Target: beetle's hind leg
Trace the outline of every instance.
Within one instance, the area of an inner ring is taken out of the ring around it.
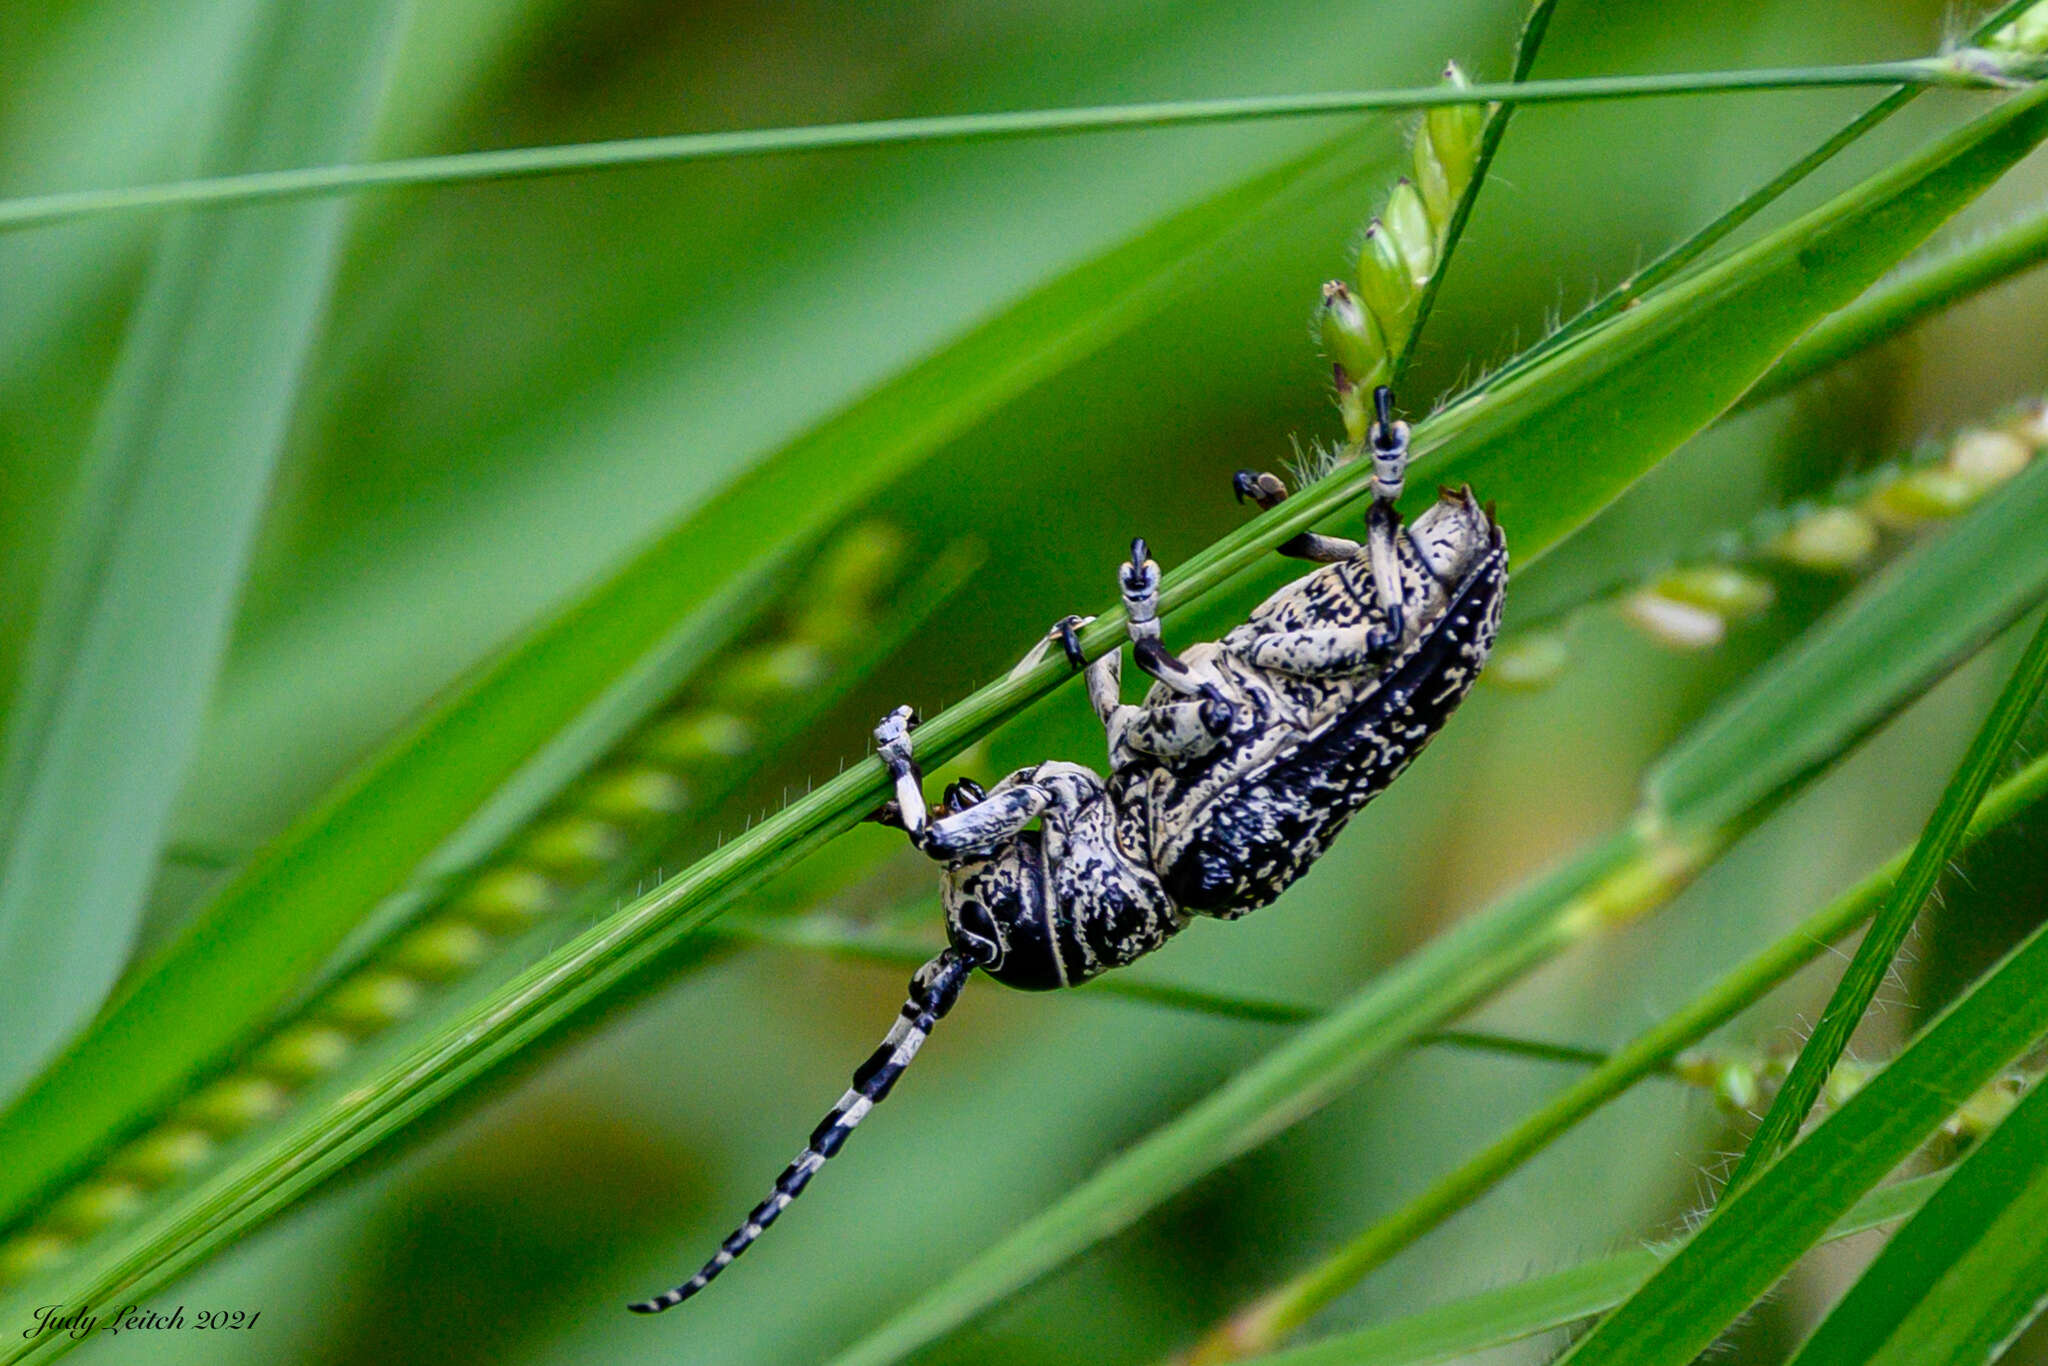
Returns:
[[[1339,563],[1355,558],[1362,548],[1360,543],[1346,538],[1328,536],[1312,532],[1302,532],[1275,548],[1280,555],[1320,563]],[[1239,502],[1252,501],[1262,510],[1271,510],[1289,497],[1284,481],[1274,474],[1240,470],[1233,477],[1233,491]]]

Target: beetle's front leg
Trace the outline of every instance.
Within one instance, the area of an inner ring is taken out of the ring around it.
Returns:
[[[1276,554],[1318,563],[1336,563],[1350,560],[1357,556],[1362,547],[1357,541],[1310,532],[1302,532],[1276,547]],[[1274,474],[1240,470],[1234,475],[1233,490],[1239,502],[1252,501],[1262,510],[1269,510],[1284,501],[1288,495],[1285,484]]]
[[[922,775],[914,759],[910,732],[918,722],[914,711],[905,705],[887,714],[874,730],[879,755],[894,780],[897,794],[893,805],[900,825],[921,852],[943,861],[1012,836],[1038,817],[1050,799],[1043,789],[1028,783],[999,788],[962,807],[959,800],[970,794],[958,785],[948,793],[949,814],[933,822],[922,795]]]

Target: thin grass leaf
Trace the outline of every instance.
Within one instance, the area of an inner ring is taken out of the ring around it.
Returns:
[[[1666,1071],[1678,1055],[1763,998],[1867,920],[1898,881],[1914,851],[1910,846],[1619,1050],[1486,1147],[1307,1270],[1231,1315],[1197,1345],[1188,1361],[1206,1366],[1269,1352],[1361,1280],[1485,1194],[1567,1132],[1645,1078]],[[1970,845],[2029,811],[2048,790],[2048,759],[2037,760],[1990,792],[1966,830],[1964,845]]]
[[[2048,259],[2048,213],[2036,213],[1951,252],[1929,265],[1912,268],[1896,279],[1886,281],[1806,334],[1741,402],[1741,409],[1758,405],[1895,336],[1928,317],[1994,287]]]
[[[329,1174],[606,996],[746,888],[829,839],[877,801],[884,785],[879,765],[867,763],[832,781],[535,967],[393,1068],[315,1115],[66,1277],[60,1298],[96,1297],[159,1283],[281,1208]],[[1432,1012],[1454,1009],[1564,944],[1662,901],[1705,854],[1698,846],[1661,844],[1649,852],[1633,832],[1588,854],[1502,917],[1468,926],[1422,957],[1425,968],[1401,977],[1401,989],[1352,1012],[1347,1025],[1381,1051],[1435,1023]],[[1793,294],[1822,311],[1833,305],[1832,288],[1859,290],[1893,259],[1866,239],[1839,243],[1832,232],[1858,222],[1901,252],[1994,177],[2039,134],[2038,98],[2011,102],[1929,153],[1838,202],[1834,217],[1794,225],[1844,249],[1824,252]],[[1553,387],[1476,400],[1438,421],[1464,443],[1488,420],[1519,431],[1506,412],[1521,403],[1533,426],[1583,421],[1600,406],[1596,391],[1619,380],[1615,368],[1667,344],[1678,322],[1648,303],[1634,315],[1656,321],[1560,356]],[[1716,289],[1689,284],[1679,305],[1692,323],[1716,308],[1763,310],[1764,337],[1736,348],[1726,370],[1702,376],[1694,356],[1682,358],[1710,392],[1687,409],[1702,423],[1734,399],[1804,323],[1783,294],[1761,299],[1741,272],[1780,270],[1798,250],[1779,237],[1712,278]],[[1600,497],[1653,463],[1686,434],[1675,419],[1642,432],[1605,432],[1578,455],[1606,470],[1596,479],[1556,488],[1547,521],[1533,502],[1517,542],[1524,554],[1544,547],[1595,510],[1578,502],[1591,490]],[[1350,470],[1264,516],[1173,576],[1168,602],[1187,601],[1255,559],[1269,546],[1358,494],[1364,479]],[[1067,676],[1050,661],[1038,670],[981,692],[921,731],[926,752],[942,760]],[[1300,1112],[1251,1088],[1253,1125],[1232,1125],[1231,1143]],[[1084,635],[1086,648],[1098,653],[1116,641],[1121,625],[1111,613]],[[1155,1196],[1127,1189],[1113,1203],[1134,1213]],[[1319,1084],[1330,1069],[1311,1056],[1305,1067]],[[1075,1247],[1098,1236],[1099,1224],[1089,1223]],[[1330,1047],[1334,1035],[1311,1030],[1316,1046]],[[1200,1174],[1195,1162],[1164,1185]]]
[[[2048,462],[2038,462],[1946,533],[1897,561],[1819,626],[1814,647],[1772,662],[1697,725],[1650,773],[1646,790],[1661,817],[1680,823],[1717,820],[1723,812],[1739,810],[1771,786],[1822,766],[1857,736],[1885,720],[1894,708],[1857,695],[1878,660],[1905,649],[1956,662],[1980,647],[1988,630],[2003,629],[2048,594],[2048,542],[2037,534],[2048,515]]]
[[[1645,1281],[1682,1244],[1668,1243],[1632,1250],[1530,1278],[1356,1331],[1336,1334],[1302,1347],[1253,1358],[1260,1366],[1421,1366],[1458,1359],[1569,1326],[1617,1305]],[[1949,1173],[1937,1173],[1902,1181],[1867,1194],[1827,1231],[1823,1241],[1835,1241],[1869,1231],[1910,1216],[1938,1192]]]
[[[1884,981],[1921,908],[1948,863],[2005,756],[2048,683],[2048,621],[2037,632],[1941,796],[1904,871],[1860,944],[1761,1124],[1755,1130],[1730,1178],[1722,1199],[1737,1191],[1790,1145],[1868,1007]]]
[[[71,527],[45,589],[36,636],[10,710],[0,800],[0,957],[10,965],[10,989],[0,997],[0,1095],[7,1095],[102,1002],[131,951],[165,827],[219,669],[241,581],[309,350],[323,314],[342,239],[343,207],[334,204],[281,207],[236,216],[188,215],[168,228],[100,413]],[[208,153],[217,166],[259,166],[352,154],[370,131],[405,6],[381,0],[357,14],[314,8],[261,13],[250,32]]]
[[[332,166],[121,189],[71,192],[0,201],[0,232],[88,217],[193,205],[246,204],[404,186],[466,184],[649,165],[888,146],[979,141],[1416,109],[1479,103],[1567,103],[1714,93],[1895,85],[1997,90],[2037,75],[2038,62],[2014,61],[2000,67],[1987,53],[1977,63],[1934,57],[1855,65],[1584,78],[1522,83],[1201,100],[881,121],[657,137]]]
[[[0,1120],[0,1221],[20,1214],[39,1192],[104,1150],[122,1131],[151,1114],[296,991],[358,924],[538,751],[654,655],[675,659],[721,636],[727,591],[746,591],[741,573],[812,539],[852,506],[1004,402],[1152,317],[1270,222],[1355,177],[1362,139],[1340,139],[1191,208],[1044,287],[773,456],[515,646],[395,740],[256,857]],[[1048,667],[1026,688],[1007,690],[1011,709],[1064,678]],[[840,798],[874,781],[864,769],[820,790]],[[924,731],[927,753],[946,742],[947,726]],[[839,829],[875,803],[853,799]]]
[[[1958,1366],[1996,1360],[2005,1345],[2038,1314],[2048,1293],[2048,1241],[2040,1236],[2048,1211],[2048,1087],[2036,1087],[1962,1162],[1910,1222],[1895,1235],[1794,1357],[1791,1366]]]
[[[1764,1155],[1748,1177],[1740,1167],[1713,1215],[1685,1249],[1566,1356],[1580,1366],[1625,1362],[1633,1366],[1681,1366],[1703,1350],[1819,1238],[1829,1224],[1918,1146],[1971,1094],[2048,1032],[2048,927],[2037,931],[1929,1026],[1866,1087],[1781,1158],[1755,1138],[1750,1150]],[[2048,624],[2044,624],[1953,779],[1885,910],[1916,909],[1939,869],[1944,865],[1988,778],[2048,675]],[[1847,1001],[1859,1016],[1867,995],[1859,987],[1840,991],[1800,1059],[1831,1067],[1846,1031],[1826,1029]],[[1772,1112],[1802,1117],[1807,1107],[1788,1082]],[[1850,988],[1877,954],[1860,951],[1843,983]],[[1878,972],[1889,962],[1891,946],[1885,946]]]
[[[1563,1358],[1575,1366],[1680,1366],[1691,1361],[1816,1242],[1833,1222],[1926,1140],[1968,1096],[2048,1034],[2048,926],[2032,934],[1927,1027],[1867,1085],[1748,1185],[1735,1191],[1675,1256]]]
[[[1390,384],[1399,390],[1466,228],[1517,105],[1505,102],[1492,112],[1482,132],[1470,179],[1460,195],[1447,225],[1434,268],[1415,301],[1414,316],[1392,364]],[[1516,43],[1509,81],[1512,86],[1527,82],[1556,7],[1556,0],[1536,0],[1526,15]]]
[[[1680,274],[1805,179],[1912,102],[1923,89],[1905,85],[1878,102],[1790,166],[1594,302],[1509,366],[1508,375],[1571,342],[1632,306],[1635,301]],[[1972,29],[1965,42],[1972,44],[1988,41],[2003,26],[2033,5],[2036,0],[2008,0]]]

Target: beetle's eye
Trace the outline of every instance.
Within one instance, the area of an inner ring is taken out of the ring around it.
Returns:
[[[956,905],[951,918],[952,938],[954,945],[983,965],[993,965],[1003,956],[1003,946],[988,908],[981,901],[967,900]]]

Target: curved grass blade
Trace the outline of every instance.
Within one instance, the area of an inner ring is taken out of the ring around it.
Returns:
[[[1747,408],[1766,401],[1905,330],[1929,316],[1994,287],[2048,259],[2048,214],[2035,214],[1881,285],[1808,332],[1737,406]]]
[[[2037,930],[1916,1036],[1906,1049],[1853,1097],[1749,1184],[1734,1191],[1677,1254],[1561,1360],[1577,1366],[1685,1366],[1822,1237],[1829,1226],[1936,1131],[1958,1103],[2048,1035],[2048,926]]]
[[[1548,367],[1550,383],[1469,400],[1417,432],[1477,467],[1484,439],[1513,436],[1529,459],[1552,459],[1561,433],[1579,438],[1579,458],[1602,471],[1568,479],[1551,470],[1547,499],[1527,502],[1517,541],[1524,555],[1543,549],[1735,398],[1810,319],[1856,291],[2032,145],[2042,132],[2041,99],[2033,94],[2008,103],[1919,157],[1675,291],[1668,309],[1653,301]],[[65,1279],[62,1299],[97,1298],[160,1283],[290,1202],[344,1164],[595,1003],[748,888],[850,826],[884,792],[881,766],[869,761],[835,779],[537,965],[390,1069],[282,1135]],[[1668,898],[1721,836],[1673,842],[1630,831],[1589,854],[1495,914],[1432,946],[1392,989],[1350,1011],[1342,1024],[1308,1030],[1306,1048],[1342,1051],[1356,1076],[1355,1036],[1376,1056],[1566,944]],[[1354,469],[1335,476],[1235,533],[1173,575],[1164,595],[1169,605],[1184,603],[1263,557],[1267,548],[1361,494],[1367,477]],[[1150,1161],[1145,1187],[1097,1181],[1075,1193],[1077,1205],[1106,1199],[1107,1216],[1053,1212],[1063,1234],[1031,1252],[1032,1266],[1050,1265],[1207,1168]],[[1063,663],[1052,662],[983,690],[922,730],[925,751],[938,763],[1068,677]],[[1249,1113],[1200,1136],[1219,1152],[1305,1113],[1300,1096],[1279,1095],[1286,1068],[1275,1068],[1275,1086],[1238,1088]],[[1684,325],[1726,326],[1732,347],[1726,368],[1705,370],[1677,340]],[[994,1278],[909,1334],[912,1346],[1021,1279],[1007,1264]],[[1286,195],[1347,169],[1326,152],[1279,185],[1268,177],[1261,208],[1285,208]],[[1084,647],[1097,654],[1119,641],[1122,621],[1109,612],[1083,635]],[[1633,412],[1647,385],[1683,405],[1677,415]],[[1617,430],[1604,391],[1619,387],[1641,427]],[[1313,1051],[1299,1065],[1318,1084],[1329,1069]],[[1629,373],[1653,355],[1665,372],[1651,379]],[[915,407],[895,415],[914,429],[929,414]],[[1925,661],[1892,661],[1902,681]],[[958,378],[966,386],[987,382],[980,367]],[[1522,484],[1532,494],[1544,478],[1525,470]],[[1735,329],[1729,315],[1746,313],[1754,329]],[[1590,442],[1586,423],[1606,423]]]
[[[1481,1197],[1568,1131],[1645,1078],[1666,1071],[1679,1054],[1756,1003],[1867,920],[1898,881],[1914,851],[1909,847],[1619,1050],[1480,1151],[1325,1258],[1231,1316],[1199,1342],[1188,1360],[1201,1366],[1244,1358],[1271,1350],[1372,1272]],[[2028,811],[2048,790],[2048,759],[2035,760],[1988,795],[1964,835],[1969,845]]]
[[[325,307],[342,240],[342,205],[279,206],[240,216],[188,215],[171,225],[152,267],[97,423],[73,520],[41,604],[36,634],[11,708],[0,785],[0,957],[8,966],[8,989],[0,994],[0,1095],[7,1095],[103,1002],[132,948],[167,821],[219,669],[246,563],[308,353]],[[261,11],[250,33],[208,154],[219,165],[277,164],[355,152],[370,131],[406,5],[381,0],[347,16],[323,7]]]
[[[1390,383],[1398,393],[1466,227],[1517,105],[1503,102],[1488,117],[1480,139],[1469,180],[1452,210],[1434,268],[1416,299],[1413,318],[1391,367]],[[1515,86],[1527,81],[1555,10],[1557,0],[1536,0],[1527,13],[1517,40],[1508,83]]]
[[[2035,1087],[1981,1144],[1972,1149],[1926,1205],[1894,1236],[1795,1356],[1790,1366],[1960,1366],[1995,1360],[2002,1348],[2038,1314],[2048,1294],[2048,1243],[2039,1236],[2048,1212],[2048,1087]]]
[[[1129,331],[1205,280],[1217,261],[1256,239],[1262,224],[1349,184],[1369,142],[1345,137],[1188,209],[1049,284],[780,451],[512,648],[395,740],[256,857],[0,1120],[0,1222],[19,1215],[38,1193],[105,1150],[125,1128],[152,1113],[300,988],[379,902],[392,893],[532,756],[644,661],[704,624],[706,610],[738,574],[814,537],[852,506],[1002,403]],[[1029,683],[982,694],[982,722],[1047,690],[1065,677],[1048,664]],[[821,790],[843,801],[873,776],[862,769]],[[948,726],[923,731],[928,754],[948,741]],[[855,796],[842,813],[841,829],[865,809]],[[1098,653],[1110,634],[1106,625],[1090,634]]]
[[[1905,85],[1878,102],[1795,163],[1622,282],[1509,365],[1503,374],[1510,376],[1631,307],[1639,299],[1677,276],[1814,172],[1911,103],[1922,89]],[[2007,0],[1971,31],[1965,42],[1973,44],[1989,41],[2003,26],[2033,5],[2037,0]]]
[[[1458,1359],[1566,1327],[1615,1306],[1641,1285],[1682,1244],[1670,1243],[1628,1251],[1514,1283],[1356,1331],[1336,1334],[1302,1347],[1252,1358],[1261,1366],[1421,1366]],[[1825,1233],[1824,1242],[1847,1238],[1911,1216],[1937,1193],[1950,1174],[1936,1173],[1895,1183],[1866,1195]]]
[[[1941,796],[1904,872],[1864,937],[1761,1124],[1755,1130],[1727,1184],[1723,1199],[1739,1190],[1790,1145],[1884,979],[1928,895],[1943,872],[2005,756],[2048,684],[2048,621],[2036,633]]]
[[[1749,804],[1778,782],[1790,781],[1825,764],[1868,729],[1884,721],[1898,705],[1859,695],[1881,660],[1900,650],[1921,651],[1954,662],[1975,651],[1985,638],[1986,623],[2009,624],[2048,594],[2048,542],[2037,531],[2048,517],[2048,462],[2038,462],[1936,541],[1927,543],[1897,561],[1817,627],[1815,647],[1769,663],[1734,696],[1713,710],[1653,768],[1646,784],[1652,803],[1664,819],[1682,823],[1716,820]],[[1759,753],[1773,756],[1768,765],[1755,762]]]

